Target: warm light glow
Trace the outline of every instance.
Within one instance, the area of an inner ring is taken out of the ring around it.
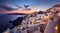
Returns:
[[[9,33],[9,30],[11,29],[7,29],[7,30],[2,33]]]
[[[19,13],[26,14],[30,14],[34,12],[32,11],[28,11],[22,10],[18,9],[20,10],[9,11],[3,12],[3,14],[14,13]]]
[[[55,29],[58,30],[58,26],[56,26]]]

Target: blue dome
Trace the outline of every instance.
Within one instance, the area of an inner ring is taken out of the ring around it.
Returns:
[[[43,11],[39,11],[38,14],[44,14]]]

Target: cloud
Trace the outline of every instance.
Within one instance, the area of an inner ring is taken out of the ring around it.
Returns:
[[[4,9],[8,11],[18,10],[16,9],[18,8],[12,8],[12,7],[7,5],[7,4],[2,3],[1,5],[0,3],[0,9]]]
[[[21,6],[17,5],[15,5],[19,8],[23,8]]]
[[[15,0],[17,1],[13,0],[15,1],[9,0],[3,0],[5,1],[1,0],[0,1],[0,14],[4,14],[13,13],[21,13],[28,14],[32,13],[30,9],[30,8],[26,10],[22,10],[25,8],[23,7],[19,4],[20,5],[15,5],[18,4],[17,2],[19,1]],[[15,3],[15,2],[16,2],[16,3]]]
[[[13,5],[9,3],[11,2],[12,4],[12,0],[0,0],[0,12],[11,11],[17,10],[19,8],[15,8],[10,5]]]

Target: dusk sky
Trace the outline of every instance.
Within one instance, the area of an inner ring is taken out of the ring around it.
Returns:
[[[29,12],[30,13],[34,11],[39,11],[40,10],[45,11],[57,3],[60,2],[60,0],[0,0],[0,14],[9,13],[23,13],[21,12],[26,13],[27,12],[28,13]],[[27,11],[26,10],[22,10],[24,9],[24,5],[28,5],[30,6],[28,7],[32,9]],[[20,7],[22,7],[23,8],[18,8]],[[18,6],[19,6],[19,7],[18,7]]]

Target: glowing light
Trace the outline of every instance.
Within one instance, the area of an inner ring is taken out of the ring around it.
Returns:
[[[55,29],[58,30],[58,26],[56,26]]]

